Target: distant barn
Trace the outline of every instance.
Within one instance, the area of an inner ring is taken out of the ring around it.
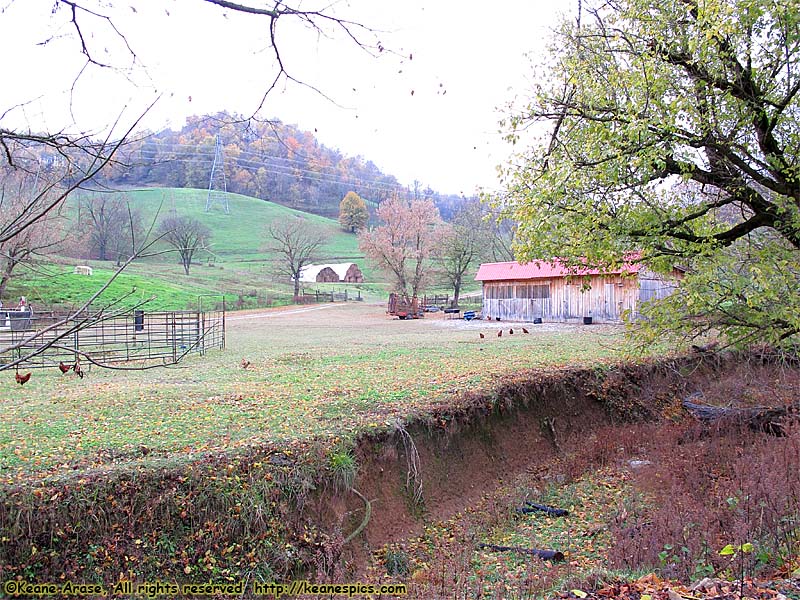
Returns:
[[[340,263],[338,264],[308,265],[302,269],[300,279],[301,282],[311,283],[315,282],[352,283],[364,283],[363,275],[360,269],[356,263]]]
[[[591,317],[593,322],[620,322],[625,311],[636,316],[640,303],[665,297],[673,292],[683,272],[676,268],[671,278],[662,277],[647,270],[640,264],[631,263],[608,273],[588,268],[579,275],[572,275],[559,261],[551,262],[533,262],[522,264],[515,262],[487,263],[481,265],[475,279],[483,284],[483,318],[531,322],[535,320],[569,322]]]

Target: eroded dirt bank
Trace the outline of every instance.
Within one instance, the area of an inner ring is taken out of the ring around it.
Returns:
[[[359,571],[372,550],[420,533],[426,523],[445,520],[475,503],[477,499],[523,472],[534,472],[599,433],[607,438],[614,438],[614,426],[634,422],[656,421],[680,412],[680,400],[693,391],[706,390],[710,397],[727,395],[739,380],[745,358],[733,356],[689,357],[638,365],[521,373],[514,379],[499,381],[493,397],[475,395],[458,398],[450,409],[410,424],[378,439],[362,439],[356,448],[359,468],[354,487],[371,501],[371,516],[361,536],[346,547],[343,555],[351,570]],[[331,511],[345,536],[359,524],[364,513],[364,503],[351,494],[321,497],[320,514]],[[760,367],[765,387],[774,381],[775,367]],[[421,502],[414,502],[414,491],[421,490]],[[613,439],[604,439],[600,445],[613,447]]]
[[[448,519],[522,472],[535,471],[600,433],[598,457],[615,450],[614,427],[666,418],[689,392],[714,388],[719,394],[736,393],[745,360],[757,365],[766,390],[783,367],[732,355],[693,357],[637,365],[522,372],[511,378],[498,378],[493,394],[459,394],[445,409],[357,440],[354,450],[358,471],[351,485],[369,502],[371,513],[367,521],[363,499],[348,490],[331,469],[329,442],[249,448],[232,455],[218,454],[183,460],[78,473],[70,477],[0,488],[0,577],[40,581],[68,580],[112,585],[120,580],[231,581],[281,581],[301,576],[316,581],[343,581],[364,573],[379,547],[418,535],[426,523]],[[365,522],[364,530],[347,540]]]

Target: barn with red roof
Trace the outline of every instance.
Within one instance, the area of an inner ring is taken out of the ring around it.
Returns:
[[[665,278],[650,272],[637,262],[627,263],[616,269],[605,271],[589,268],[576,271],[569,269],[557,259],[551,262],[535,261],[523,264],[516,262],[485,263],[481,265],[475,279],[483,284],[483,318],[530,322],[535,320],[569,322],[620,322],[625,314],[636,315],[641,302],[669,295],[675,288],[680,271],[674,271],[675,278]]]

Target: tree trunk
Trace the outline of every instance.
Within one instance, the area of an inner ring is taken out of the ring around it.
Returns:
[[[300,276],[299,272],[295,273],[294,282],[294,296],[293,300],[295,304],[300,302]]]
[[[461,285],[461,279],[460,277],[455,280],[453,287],[454,289],[454,295],[453,299],[452,308],[458,308],[459,306],[460,291]]]
[[[11,278],[13,270],[17,262],[7,259],[2,275],[0,278],[0,301],[5,294],[7,285]]]
[[[705,423],[726,422],[724,421],[745,423],[750,429],[767,433],[778,436],[785,436],[785,422],[789,420],[800,421],[800,405],[777,407],[755,407],[749,408],[721,407],[694,403],[693,401],[703,396],[699,393],[695,393],[684,399],[682,403],[685,409],[699,421]]]

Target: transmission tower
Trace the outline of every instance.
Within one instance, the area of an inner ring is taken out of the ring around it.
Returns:
[[[223,206],[225,214],[229,214],[229,207],[227,193],[227,188],[225,175],[223,150],[219,135],[217,133],[215,143],[215,151],[214,160],[212,166],[205,212],[210,212],[212,206],[214,202],[220,202]]]

